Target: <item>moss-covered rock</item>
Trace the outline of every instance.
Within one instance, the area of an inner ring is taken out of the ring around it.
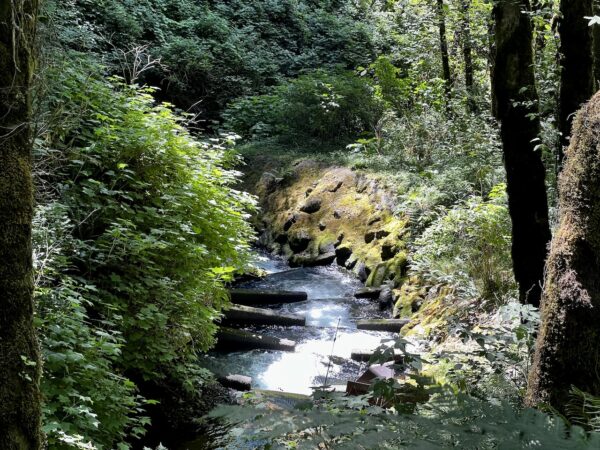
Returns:
[[[271,173],[261,177],[256,190],[259,194],[262,208],[260,226],[268,234],[268,239],[261,239],[261,243],[268,242],[268,248],[280,252],[294,265],[312,265],[335,260],[341,265],[354,271],[358,277],[376,287],[389,279],[400,284],[406,264],[406,251],[403,237],[407,230],[407,219],[394,216],[389,199],[393,197],[383,189],[378,179],[362,174],[358,174],[347,168],[323,168],[313,161],[302,161],[294,166],[290,175],[283,180],[278,180]]]

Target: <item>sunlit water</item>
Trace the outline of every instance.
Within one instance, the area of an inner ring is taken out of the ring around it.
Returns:
[[[282,312],[306,315],[307,327],[251,327],[247,329],[268,335],[294,340],[297,344],[295,352],[268,351],[258,350],[227,353],[213,352],[203,359],[206,366],[219,374],[240,374],[252,377],[254,388],[305,394],[310,394],[315,386],[342,384],[359,376],[366,367],[366,363],[359,363],[349,360],[352,349],[375,349],[383,339],[394,337],[391,333],[356,330],[356,319],[385,317],[386,313],[380,313],[377,302],[353,298],[353,293],[363,285],[349,274],[333,266],[329,267],[290,269],[283,261],[269,257],[258,264],[270,274],[262,280],[245,283],[242,287],[251,288],[305,291],[309,295],[306,302],[272,306]]]

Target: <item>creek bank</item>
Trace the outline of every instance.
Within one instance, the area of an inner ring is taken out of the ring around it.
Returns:
[[[261,216],[256,224],[260,235],[259,244],[272,253],[282,255],[291,267],[307,267],[336,264],[350,271],[368,287],[373,289],[365,291],[365,297],[380,298],[383,307],[389,307],[399,299],[399,290],[406,280],[407,270],[407,255],[408,219],[394,214],[395,207],[392,195],[384,180],[342,167],[321,167],[317,162],[306,160],[295,164],[287,177],[279,178],[268,172],[263,174],[254,189],[260,200]]]

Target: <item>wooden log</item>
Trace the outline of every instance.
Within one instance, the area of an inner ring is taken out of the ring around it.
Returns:
[[[363,330],[382,331],[395,332],[399,332],[401,328],[405,325],[411,321],[408,319],[367,319],[363,320],[357,320],[357,328]]]
[[[351,352],[351,359],[355,361],[362,362],[369,362],[376,352],[376,349],[353,349]],[[398,350],[394,350],[393,362],[397,363],[401,363],[403,360],[402,353]],[[389,360],[392,360],[391,354]]]
[[[369,390],[371,385],[368,383],[364,383],[353,381],[348,381],[346,387],[346,393],[350,395],[355,396],[367,394]]]
[[[247,391],[251,390],[252,378],[247,376],[235,374],[229,374],[229,375],[218,378],[218,382],[223,386],[229,388],[240,391]]]
[[[278,350],[285,351],[294,351],[296,344],[294,341],[254,333],[243,330],[239,330],[225,327],[221,327],[217,334],[217,342],[216,349],[224,351],[238,351],[256,349]]]
[[[279,313],[275,311],[267,309],[263,309],[240,305],[233,305],[229,310],[225,311],[224,316],[221,322],[224,325],[231,325],[235,324],[244,325],[268,325],[291,326],[304,326],[306,322],[305,316],[301,315]]]
[[[370,288],[365,287],[354,292],[355,299],[356,298],[378,299],[380,293],[382,288],[380,287],[368,287]]]
[[[386,380],[395,377],[395,372],[390,361],[389,363],[372,365],[367,368],[367,369],[356,381],[360,383],[370,383],[376,379],[382,379]]]
[[[232,303],[249,306],[256,305],[263,305],[287,303],[301,302],[307,300],[307,293],[300,291],[267,290],[252,289],[230,289],[230,294]]]

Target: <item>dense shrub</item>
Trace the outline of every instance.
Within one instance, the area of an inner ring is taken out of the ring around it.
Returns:
[[[300,139],[313,138],[332,141],[350,139],[365,131],[371,132],[376,126],[383,111],[383,106],[373,94],[373,86],[368,81],[357,76],[352,72],[327,72],[320,70],[303,75],[274,88],[270,94],[266,95],[243,98],[232,103],[225,113],[227,120],[224,125],[248,137],[260,137],[275,135],[290,139]]]
[[[213,120],[228,102],[238,97],[264,93],[266,89],[306,70],[341,66],[347,69],[368,64],[374,51],[367,25],[364,21],[366,7],[353,1],[263,0],[249,2],[241,0],[222,2],[186,0],[146,0],[125,2],[118,0],[54,0],[82,12],[78,25],[91,24],[99,39],[92,50],[102,54],[116,72],[122,72],[123,52],[147,43],[147,52],[153,58],[162,58],[162,64],[145,73],[141,80],[162,87],[161,96],[186,109],[192,106]]]
[[[191,136],[167,104],[155,104],[150,91],[97,76],[103,69],[78,59],[62,61],[59,67],[49,67],[46,77],[50,84],[43,108],[49,121],[36,145],[41,202],[36,221],[36,254],[40,332],[46,362],[44,378],[45,420],[52,442],[71,440],[78,434],[104,448],[114,448],[117,443],[143,432],[143,402],[129,378],[141,381],[164,379],[177,380],[194,392],[201,381],[194,367],[196,351],[205,350],[212,344],[213,320],[228,300],[222,283],[246,265],[252,233],[245,216],[254,207],[251,197],[232,188],[239,174],[230,168],[237,160],[228,150],[228,139],[204,143]]]
[[[438,218],[415,242],[416,251],[413,256],[412,269],[431,281],[454,285],[462,291],[462,295],[494,300],[503,300],[504,295],[510,293],[515,287],[512,271],[512,265],[510,253],[511,233],[511,225],[506,204],[505,185],[499,185],[491,192],[489,201],[484,201],[478,197],[472,197],[467,201],[441,213]]]

